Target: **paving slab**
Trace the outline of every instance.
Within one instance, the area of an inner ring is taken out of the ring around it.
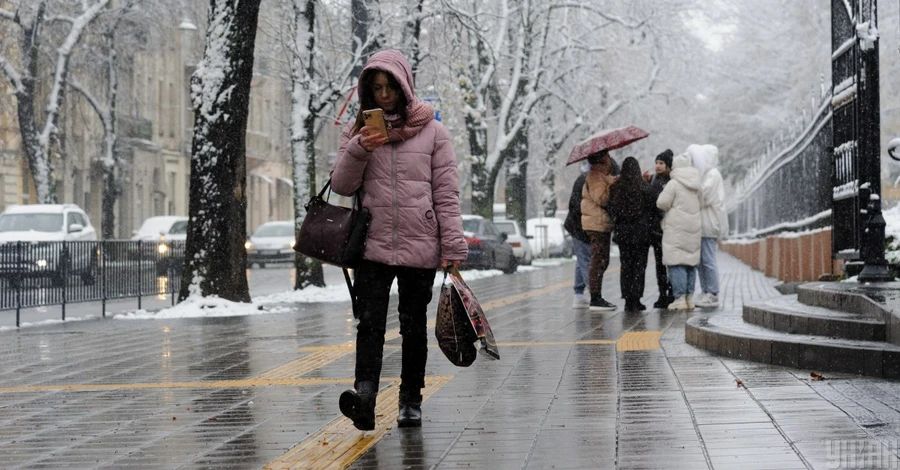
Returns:
[[[900,382],[843,374],[827,374],[824,381],[810,380],[809,370],[766,365],[712,355],[685,342],[685,322],[696,315],[739,315],[744,303],[778,296],[774,281],[720,252],[721,308],[684,313],[658,310],[600,313],[571,309],[572,262],[472,281],[500,344],[501,360],[479,359],[469,368],[455,368],[435,347],[431,330],[426,383],[430,383],[422,429],[398,429],[392,425],[401,362],[397,315],[390,314],[382,380],[381,423],[373,434],[355,431],[337,410],[337,395],[352,385],[354,324],[347,303],[296,305],[287,313],[241,317],[138,321],[94,320],[0,332],[0,468],[375,468],[564,468],[826,468],[855,457],[875,464],[897,462],[900,445]],[[613,260],[604,283],[604,297],[621,306],[617,259]],[[643,302],[649,306],[657,296],[651,258]]]

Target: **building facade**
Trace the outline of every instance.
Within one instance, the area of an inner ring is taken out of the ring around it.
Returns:
[[[185,20],[176,27],[150,38],[151,46],[123,60],[120,68],[117,114],[120,194],[115,209],[115,238],[129,238],[147,217],[166,215],[187,215],[191,148],[194,117],[190,96],[190,77],[202,56],[205,33],[191,21]],[[251,86],[251,97],[247,133],[247,233],[266,221],[293,219],[293,205],[288,127],[290,112],[290,84],[259,66]],[[99,232],[102,222],[103,174],[99,160],[103,135],[101,122],[84,97],[68,88],[59,121],[59,140],[53,168],[57,199],[62,203],[74,203],[83,208]],[[7,84],[0,87],[0,211],[9,205],[36,203],[33,185],[21,148],[15,100]],[[105,91],[103,85],[79,76],[79,80],[88,88]]]

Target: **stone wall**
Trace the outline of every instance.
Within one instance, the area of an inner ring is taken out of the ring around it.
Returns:
[[[840,260],[832,260],[832,233],[830,228],[806,232],[778,234],[756,239],[732,239],[723,241],[720,246],[722,250],[739,259],[753,268],[764,272],[766,276],[776,278],[784,282],[802,282],[818,280],[821,275],[837,275],[842,273]]]

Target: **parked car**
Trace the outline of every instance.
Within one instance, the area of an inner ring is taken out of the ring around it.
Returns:
[[[464,237],[468,245],[468,258],[461,264],[461,268],[480,269],[498,269],[508,274],[513,273],[517,270],[518,262],[510,245],[506,241],[508,235],[499,231],[491,221],[476,215],[462,215]]]
[[[92,244],[81,244],[63,245],[63,241],[80,242],[97,240],[97,234],[86,213],[75,204],[36,204],[9,206],[0,216],[0,275],[15,284],[26,278],[49,278],[53,286],[60,286],[65,283],[67,275],[80,275],[85,285],[93,284],[99,272],[99,248]],[[28,242],[23,245],[15,242]]]
[[[526,220],[526,233],[531,236],[529,239],[533,253],[539,257],[571,257],[574,252],[573,244],[570,236],[563,227],[563,220],[553,217],[540,217]]]
[[[157,274],[164,275],[171,269],[179,269],[183,266],[184,256],[184,246],[187,234],[188,217],[180,216],[155,216],[146,219],[132,237],[133,242],[139,240],[144,242],[141,246],[141,252],[138,257],[145,260],[150,259],[155,260]]]
[[[248,268],[254,264],[258,264],[260,268],[265,268],[267,263],[290,262],[294,260],[295,253],[293,248],[295,241],[294,221],[274,221],[261,224],[251,236],[249,240],[245,245],[248,255]]]
[[[533,236],[526,235],[517,222],[512,220],[499,219],[494,221],[495,227],[502,233],[507,234],[507,242],[512,248],[514,254],[520,265],[532,265],[533,254],[529,240]]]

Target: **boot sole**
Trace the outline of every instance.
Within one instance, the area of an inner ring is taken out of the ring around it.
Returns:
[[[618,307],[600,307],[592,306],[588,308],[591,311],[602,311],[607,312],[616,311]]]
[[[401,428],[420,428],[422,425],[421,420],[398,420],[398,427]]]
[[[357,429],[365,431],[370,431],[375,429],[375,425],[374,420],[369,420],[360,415],[362,406],[359,395],[349,390],[342,393],[339,400],[339,408],[343,415],[351,420]]]

